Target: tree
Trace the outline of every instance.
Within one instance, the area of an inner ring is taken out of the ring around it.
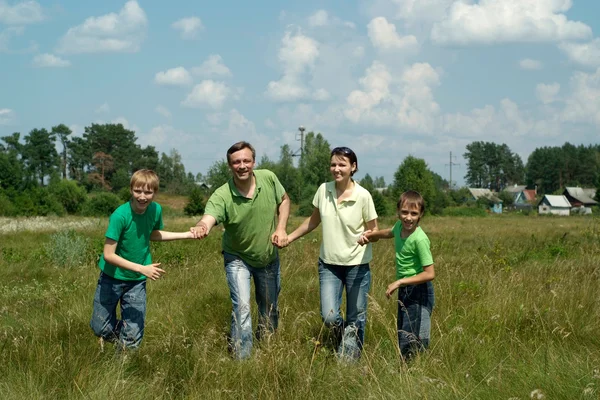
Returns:
[[[67,152],[69,140],[69,136],[72,132],[70,128],[63,124],[60,124],[52,127],[51,133],[59,139],[61,143],[62,147],[61,159],[61,163],[60,167],[62,175],[62,179],[67,179]]]
[[[25,139],[25,144],[23,148],[23,154],[27,168],[34,178],[37,178],[42,186],[44,185],[44,178],[57,170],[59,157],[55,147],[55,143],[56,137],[45,129],[33,129]]]
[[[87,169],[91,165],[92,155],[88,142],[84,139],[80,137],[75,137],[67,143],[68,152],[67,159],[69,174],[70,176],[79,182],[83,181]]]
[[[293,153],[290,149],[288,144],[281,146],[281,150],[279,162],[277,163],[273,172],[277,175],[280,182],[285,189],[288,195],[293,202],[297,203],[300,201],[300,197],[302,185],[300,173],[293,165]]]
[[[91,182],[100,184],[101,187],[106,190],[111,190],[111,186],[107,180],[106,175],[114,170],[114,164],[112,156],[108,154],[101,152],[96,152],[93,157],[93,160],[95,172],[89,173],[89,178]]]
[[[219,187],[226,183],[231,178],[231,173],[227,161],[223,160],[220,160],[213,163],[209,169],[206,175],[206,183],[210,188],[211,192],[215,190]]]
[[[467,161],[467,172],[465,179],[468,185],[480,188],[489,188],[493,190],[499,191],[511,184],[523,182],[524,176],[524,167],[521,158],[516,154],[511,152],[508,146],[504,144],[500,145],[494,143],[477,141],[479,142],[473,142],[466,146],[466,152],[463,156]]]
[[[317,186],[329,180],[331,176],[329,170],[331,148],[329,144],[320,133],[316,135],[310,131],[305,138],[304,154],[301,159],[300,166],[300,172],[302,176],[303,185],[308,186]]]
[[[374,182],[371,176],[367,173],[360,181],[360,185],[364,188],[368,190],[371,194],[373,193],[375,188],[374,183]]]
[[[427,207],[432,205],[436,194],[433,177],[427,166],[426,162],[422,159],[416,158],[412,156],[407,156],[397,170],[394,176],[394,182],[392,188],[393,197],[398,200],[402,193],[408,190],[414,190],[419,192],[423,197]]]
[[[385,188],[386,186],[386,184],[383,176],[379,177],[376,177],[374,181],[374,186],[377,188]]]

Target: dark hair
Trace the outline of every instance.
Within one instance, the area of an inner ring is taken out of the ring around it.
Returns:
[[[232,145],[227,151],[227,160],[229,164],[230,162],[230,156],[234,153],[247,148],[251,150],[252,154],[253,162],[256,158],[256,155],[254,147],[249,143],[245,141],[241,141]]]
[[[335,147],[331,152],[330,158],[334,156],[339,156],[348,158],[351,164],[355,164],[356,166],[355,170],[351,172],[351,176],[353,176],[357,171],[358,173],[358,162],[357,157],[353,150],[347,147]]]
[[[421,215],[425,213],[425,205],[424,200],[420,193],[416,191],[412,190],[408,190],[401,194],[400,198],[397,204],[397,208],[400,209],[405,202],[409,205],[415,205],[419,207]]]

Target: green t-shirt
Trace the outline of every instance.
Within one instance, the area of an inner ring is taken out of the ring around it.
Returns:
[[[143,265],[148,265],[152,263],[150,248],[150,235],[153,230],[163,230],[162,209],[159,204],[152,202],[143,214],[137,214],[132,210],[130,201],[118,207],[110,217],[108,227],[104,237],[117,241],[116,254],[129,261]],[[106,274],[117,279],[129,281],[147,279],[143,274],[121,268],[106,262],[102,253],[98,264],[100,269]]]
[[[266,267],[277,257],[277,249],[271,242],[271,237],[276,227],[278,205],[282,202],[285,190],[274,173],[268,170],[255,170],[256,188],[252,198],[247,198],[241,195],[237,189],[232,178],[213,193],[206,204],[205,213],[214,217],[218,223],[223,223],[225,230],[222,240],[222,247],[224,251],[238,256],[253,267]]]
[[[417,227],[414,232],[405,239],[401,239],[402,221],[397,221],[392,230],[394,235],[396,258],[396,279],[414,276],[422,272],[424,266],[428,266],[433,264],[433,260],[430,248],[430,242],[427,236],[421,227]]]

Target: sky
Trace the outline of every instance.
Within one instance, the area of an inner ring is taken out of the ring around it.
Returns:
[[[389,185],[397,168],[408,154],[425,160],[432,171],[461,187],[466,173],[465,146],[474,141],[505,143],[526,162],[534,148],[565,144],[598,144],[600,111],[600,0],[333,0],[286,2],[273,0],[237,1],[116,1],[22,1],[0,0],[0,137],[21,131],[22,138],[34,128],[48,128],[64,122],[79,137],[91,123],[119,123],[136,132],[138,143],[168,154],[174,148],[180,153],[187,172],[204,174],[214,162],[224,159],[228,146],[243,139],[255,145],[258,160],[265,155],[276,161],[285,143],[295,151],[300,149],[299,128],[322,133],[331,146],[348,146],[358,154],[359,179],[366,174],[383,177]]]

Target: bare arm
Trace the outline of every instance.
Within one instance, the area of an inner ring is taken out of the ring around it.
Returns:
[[[301,237],[315,229],[321,222],[320,213],[318,208],[313,208],[313,212],[312,212],[311,216],[304,220],[302,224],[291,233],[288,237],[288,243],[292,243],[295,240]]]
[[[369,229],[362,234],[357,242],[361,245],[364,245],[370,242],[375,242],[381,239],[389,239],[394,237],[394,235],[391,228],[384,229],[382,230],[378,230],[377,226],[375,221],[375,230],[370,229],[369,224],[368,222],[367,226]]]
[[[288,236],[286,231],[287,223],[289,217],[290,211],[290,206],[291,202],[287,193],[283,193],[282,200],[278,207],[278,223],[276,229],[271,238],[273,244],[279,247],[285,247],[288,243]]]
[[[182,232],[173,232],[158,230],[153,230],[150,236],[150,241],[168,241],[184,239],[193,239],[197,237],[194,231]]]
[[[107,238],[106,237],[103,253],[105,261],[115,266],[128,270],[140,273],[153,280],[159,279],[162,274],[167,272],[159,267],[161,263],[155,263],[147,265],[143,265],[131,262],[116,254],[117,241]]]
[[[388,285],[386,292],[386,296],[389,298],[394,291],[403,286],[414,285],[420,284],[434,280],[435,276],[434,264],[430,264],[432,265],[422,267],[424,271],[412,277],[402,278]]]
[[[205,213],[195,226],[190,228],[190,232],[194,234],[196,238],[200,239],[205,238],[209,234],[211,229],[216,225],[216,219],[212,216]]]

